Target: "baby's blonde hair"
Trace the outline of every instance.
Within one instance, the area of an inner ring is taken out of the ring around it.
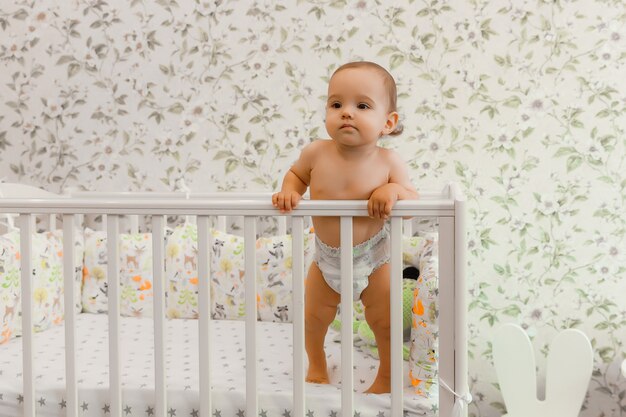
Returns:
[[[395,81],[392,75],[383,67],[375,63],[367,61],[356,61],[344,64],[337,68],[333,73],[331,77],[333,76],[342,70],[353,68],[366,68],[376,70],[383,78],[383,82],[388,94],[388,99],[389,105],[388,112],[397,112],[397,90]],[[391,136],[395,136],[401,134],[403,130],[403,127],[399,122],[394,131],[388,134]]]

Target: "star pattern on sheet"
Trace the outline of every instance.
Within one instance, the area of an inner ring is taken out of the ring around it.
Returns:
[[[181,380],[176,387],[180,390],[189,391],[197,389],[195,379],[188,380],[190,376],[186,375],[189,371],[188,362],[180,362],[185,364],[181,367],[176,360],[172,360],[171,364],[178,367],[185,372],[185,380]],[[147,405],[140,405],[141,408],[146,407],[143,413],[135,406],[136,410],[133,414],[131,406],[127,405],[122,409],[123,417],[141,416],[146,417],[155,417],[155,412],[154,406],[150,407]],[[178,409],[168,408],[166,412],[166,417],[199,417],[200,410],[178,407]],[[58,397],[56,398],[40,395],[40,399],[36,399],[37,406],[53,408],[55,399],[58,399],[57,404],[63,413],[63,408],[67,409],[68,405],[66,400]],[[307,410],[305,417],[322,417],[324,412],[328,413],[323,417],[341,417],[340,410],[332,411],[327,408],[326,410],[314,408]],[[276,372],[269,375],[269,381],[265,381],[273,388],[281,385],[283,376],[290,377],[291,373],[279,368]],[[221,412],[223,411],[226,413],[224,417],[246,417],[244,410],[228,408],[229,409],[219,410],[214,409],[210,417],[222,417]],[[233,368],[239,368],[239,366],[230,368],[224,377],[224,381],[228,381],[226,388],[230,391],[234,391],[238,390],[232,377]],[[106,384],[108,374],[97,371],[92,374],[96,377],[91,380],[101,386]],[[7,400],[4,394],[18,400],[21,405],[25,402],[25,396],[11,393],[0,393],[0,400]],[[86,415],[90,412],[88,408],[93,401],[88,402],[82,402],[78,404],[80,415]],[[141,383],[149,378],[150,367],[147,364],[146,367],[140,366],[141,369],[137,375],[141,375],[145,379],[138,382]],[[110,406],[99,401],[97,402],[104,405],[99,413],[101,417],[106,417],[111,415]],[[363,366],[354,366],[357,370],[375,370],[377,366],[366,364]],[[271,411],[260,409],[257,417],[272,417]],[[284,409],[283,413],[275,417],[292,417],[293,410],[288,409]],[[376,413],[371,416],[380,417],[388,417],[386,412],[379,410],[377,413],[374,408],[371,412]],[[84,372],[80,381],[89,381],[91,377],[88,372]],[[244,356],[239,363],[245,370],[245,356]],[[266,372],[270,372],[273,368],[259,367]],[[355,412],[353,417],[361,417],[362,413]],[[235,346],[239,353],[244,352],[244,349]],[[339,370],[339,365],[332,365],[333,370]],[[358,378],[355,380],[362,384],[366,381]],[[435,412],[439,408],[431,404],[429,408],[432,407]],[[96,366],[96,357],[92,358],[93,366]],[[337,390],[341,390],[340,384],[333,387]],[[57,374],[52,377],[50,381],[57,379]],[[145,383],[141,385],[144,388],[150,385]],[[403,417],[406,417],[411,414],[405,412]],[[92,408],[97,408],[97,403],[94,403]],[[189,357],[189,354],[184,354],[185,358]],[[89,349],[86,344],[83,349]],[[280,387],[275,391],[280,393]],[[336,354],[331,357],[337,359]],[[319,416],[314,416],[316,411]],[[4,375],[8,374],[5,369]],[[186,348],[184,348],[183,352],[186,352]],[[265,361],[259,361],[260,364]],[[52,402],[49,405],[48,400]],[[225,350],[221,350],[222,354]],[[229,355],[227,359],[231,359]],[[236,342],[236,345],[241,344]],[[12,371],[11,374],[16,374]],[[61,381],[64,378],[60,377]],[[280,331],[284,332],[282,328]]]

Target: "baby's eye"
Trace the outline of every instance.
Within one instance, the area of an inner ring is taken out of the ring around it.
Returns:
[[[359,103],[357,107],[360,109],[368,109],[371,107],[366,103]]]
[[[333,108],[337,108],[335,109],[341,108],[341,103],[337,102],[332,102],[334,103],[331,103],[330,107]]]

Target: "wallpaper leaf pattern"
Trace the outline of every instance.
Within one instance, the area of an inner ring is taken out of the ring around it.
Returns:
[[[619,0],[520,0],[500,2],[481,0],[295,0],[202,0],[188,1],[162,0],[43,2],[19,0],[0,5],[0,177],[60,191],[69,186],[92,190],[174,190],[183,178],[192,191],[276,189],[283,174],[303,146],[315,138],[325,138],[323,106],[327,80],[335,67],[350,60],[374,60],[391,70],[398,84],[403,136],[381,140],[382,145],[400,151],[409,165],[412,179],[419,188],[439,187],[448,180],[460,181],[469,198],[470,378],[475,401],[470,407],[470,416],[499,416],[504,410],[492,364],[491,339],[495,328],[506,321],[520,323],[531,336],[542,366],[550,341],[561,328],[577,327],[591,337],[595,352],[594,373],[581,416],[626,416],[626,383],[617,370],[626,353],[626,134],[626,4]]]

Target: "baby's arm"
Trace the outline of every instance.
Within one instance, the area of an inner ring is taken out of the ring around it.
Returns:
[[[314,158],[317,152],[318,145],[314,142],[304,147],[299,158],[285,175],[280,192],[276,193],[272,196],[272,204],[279,209],[281,213],[288,212],[295,208],[310,183],[310,173]]]
[[[374,190],[368,202],[368,208],[369,216],[375,218],[386,219],[391,214],[391,210],[396,201],[408,199],[418,199],[419,195],[409,178],[407,166],[399,155],[391,150],[385,156],[390,167],[388,183]]]

